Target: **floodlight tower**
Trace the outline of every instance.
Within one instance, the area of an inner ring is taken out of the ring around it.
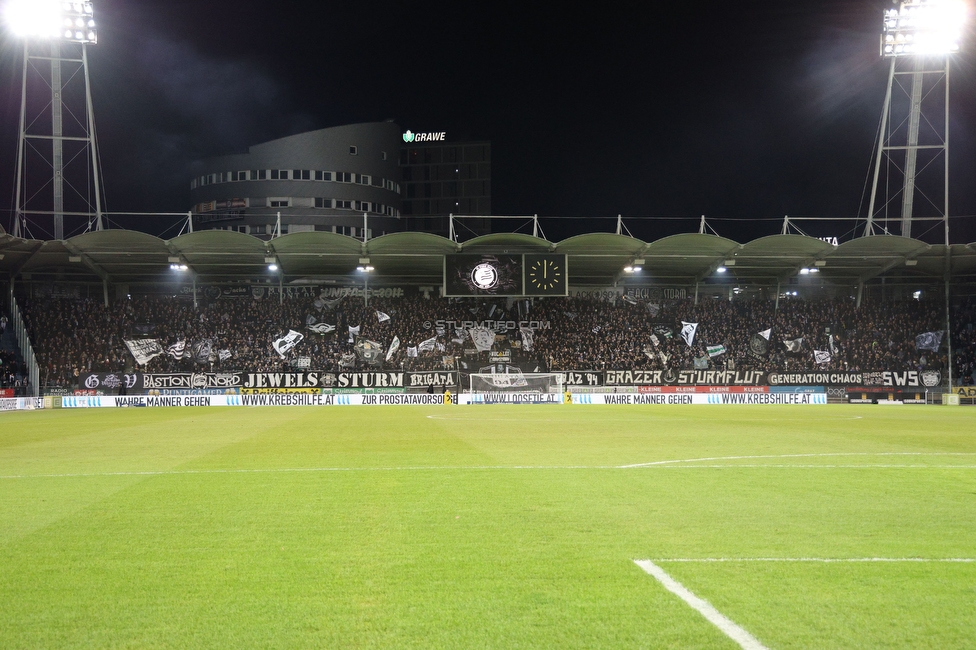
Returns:
[[[6,0],[3,9],[5,27],[24,41],[22,88],[16,176],[13,235],[28,236],[29,217],[53,224],[53,239],[64,239],[64,216],[88,219],[88,228],[102,229],[102,197],[86,46],[98,42],[92,3],[60,0]]]
[[[865,235],[873,235],[878,221],[883,232],[889,233],[888,221],[900,222],[900,235],[911,238],[913,221],[943,222],[945,243],[949,243],[948,223],[949,81],[951,55],[960,50],[967,13],[965,0],[893,0],[899,7],[885,10],[880,54],[891,62],[875,161],[874,180],[869,205]]]

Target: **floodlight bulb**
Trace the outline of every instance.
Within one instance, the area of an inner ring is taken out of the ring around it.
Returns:
[[[279,268],[277,264],[271,263],[273,264],[269,264],[268,269],[273,272],[278,270],[278,268]]]
[[[628,273],[632,273],[634,270],[635,269],[631,266],[625,266],[623,270]]]
[[[725,273],[727,272],[727,268],[723,266],[721,266],[716,269],[716,271],[719,273]]]

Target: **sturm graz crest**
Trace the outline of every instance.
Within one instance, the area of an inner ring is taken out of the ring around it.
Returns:
[[[756,334],[752,338],[749,345],[750,351],[753,355],[758,357],[765,356],[768,352],[768,346],[769,342],[760,334]]]
[[[487,290],[492,288],[497,284],[498,278],[498,273],[493,265],[486,263],[482,263],[473,268],[471,274],[471,279],[475,286],[483,290]]]

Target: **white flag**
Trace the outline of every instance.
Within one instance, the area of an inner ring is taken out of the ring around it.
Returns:
[[[802,345],[803,337],[791,340],[785,340],[785,338],[783,342],[788,352],[795,353],[800,351]]]
[[[272,346],[281,358],[285,358],[286,353],[292,349],[304,339],[304,335],[293,330],[289,330],[288,334],[274,341]]]
[[[486,328],[471,328],[469,331],[470,336],[476,348],[480,352],[482,352],[490,350],[495,340],[495,332]]]
[[[656,348],[660,346],[660,341],[658,337],[654,334],[651,334],[650,339],[653,344]]]
[[[526,351],[531,351],[534,343],[534,330],[530,328],[524,327],[520,327],[520,331],[522,338],[522,348]]]
[[[360,335],[361,326],[351,327],[353,326],[348,326],[349,339],[349,343],[354,343],[354,337]]]
[[[186,344],[185,340],[180,340],[166,348],[166,353],[174,359],[180,360],[188,356],[186,350]]]
[[[416,347],[408,347],[407,350],[407,357],[418,357],[418,351]]]
[[[378,322],[381,323],[390,320],[390,316],[389,315],[385,313],[380,311],[376,311],[376,315],[378,319]]]
[[[163,348],[156,339],[140,339],[138,340],[125,340],[124,343],[132,354],[138,365],[146,365],[151,359],[164,353]]]
[[[333,325],[322,322],[319,323],[309,324],[308,329],[313,332],[322,335],[335,331],[336,327]]]
[[[814,355],[815,363],[823,365],[830,363],[831,359],[831,354],[827,351],[814,350]]]
[[[837,348],[834,341],[834,335],[829,333],[828,337],[828,341],[829,347],[831,354],[837,354]]]
[[[389,347],[388,351],[385,358],[386,361],[389,362],[400,346],[400,341],[398,337],[399,336],[395,336]]]
[[[916,336],[916,348],[919,350],[929,350],[933,352],[938,352],[940,346],[945,332],[941,330],[937,331],[926,332]]]
[[[225,349],[218,352],[218,357],[220,361],[225,361],[232,358],[232,353],[229,349]]]
[[[768,341],[770,340],[771,332],[771,328],[759,332],[759,335],[766,339]]]
[[[652,303],[647,303],[647,309],[652,317],[656,317],[661,310],[660,304]]]
[[[417,349],[420,352],[424,352],[431,351],[435,348],[436,342],[436,337],[432,337],[420,343]]]
[[[719,344],[719,345],[706,346],[708,356],[713,357],[721,355],[726,353],[727,351],[724,345]]]
[[[693,323],[681,321],[682,325],[681,336],[688,346],[692,346],[698,327],[698,323]]]

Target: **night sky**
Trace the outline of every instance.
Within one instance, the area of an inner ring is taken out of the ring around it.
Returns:
[[[884,0],[813,0],[805,2],[693,3],[609,2],[555,11],[526,3],[253,2],[249,0],[94,0],[100,43],[89,50],[95,112],[109,211],[176,212],[189,208],[189,164],[200,157],[243,151],[252,144],[308,130],[350,123],[391,119],[414,131],[447,131],[449,139],[490,139],[493,147],[493,206],[496,214],[562,217],[543,221],[546,236],[555,240],[576,232],[612,230],[614,222],[596,217],[689,217],[688,221],[632,219],[631,232],[646,239],[696,228],[699,215],[711,217],[718,234],[740,241],[779,232],[783,215],[849,217],[866,214],[866,180],[885,93],[888,65],[877,53],[882,10],[893,5]],[[976,55],[976,38],[968,38],[970,52],[954,58],[952,98],[951,209],[953,242],[976,241]],[[0,224],[9,227],[20,91],[20,47],[4,34],[0,67],[2,126],[0,133]],[[801,224],[811,235],[850,238],[850,224]]]

